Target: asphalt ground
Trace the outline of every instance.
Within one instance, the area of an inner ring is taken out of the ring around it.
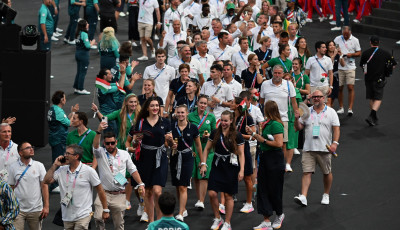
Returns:
[[[357,68],[355,91],[354,117],[340,116],[341,130],[340,145],[337,152],[339,157],[332,160],[334,180],[330,196],[330,205],[324,206],[320,204],[323,191],[322,174],[318,169],[313,176],[308,198],[308,207],[304,208],[299,206],[293,202],[293,197],[300,192],[301,184],[301,157],[295,155],[292,166],[295,172],[285,175],[283,202],[286,217],[281,229],[316,229],[320,230],[355,229],[399,229],[400,221],[398,217],[400,210],[400,181],[396,176],[400,163],[397,148],[400,140],[398,119],[400,115],[398,92],[400,82],[397,68],[385,88],[385,93],[382,106],[378,113],[380,124],[374,127],[369,127],[364,120],[369,114],[368,104],[365,98],[365,88],[361,69]],[[72,86],[76,72],[75,47],[63,43],[61,37],[60,42],[52,42],[52,51],[51,72],[55,77],[51,82],[51,94],[57,90],[64,90],[67,97],[66,112],[73,104],[80,103],[80,111],[87,112],[90,118],[88,126],[93,129],[97,127],[99,120],[91,118],[93,114],[90,110],[90,105],[93,99],[95,77],[99,70],[100,59],[98,53],[92,49],[90,53],[90,63],[84,87],[93,94],[85,97],[73,94]],[[189,189],[187,207],[189,215],[184,221],[194,230],[209,229],[212,223],[213,215],[207,196],[204,211],[195,210],[194,205],[197,200],[194,191]],[[239,185],[238,200],[235,204],[232,222],[232,228],[242,230],[251,229],[262,221],[263,217],[255,212],[248,214],[243,214],[239,212],[245,200],[245,187],[243,181]],[[319,40],[325,41],[334,39],[340,32],[334,32],[330,31],[331,26],[326,22],[321,23],[314,19],[314,23],[308,23],[302,32],[307,38],[310,49],[314,54],[314,43]],[[37,15],[41,4],[40,0],[23,1],[13,1],[13,8],[17,10],[18,14],[15,20],[21,26],[38,23]],[[139,218],[136,214],[137,200],[132,196],[133,208],[126,212],[125,229],[145,229],[147,224],[139,222]],[[59,207],[60,198],[58,194],[50,194],[50,216],[44,220],[43,229],[63,229],[52,224],[51,221]],[[42,161],[47,169],[51,166],[51,150],[49,145],[36,149],[35,160]],[[400,60],[400,47],[395,45],[395,40],[381,38],[381,48],[389,51],[394,50],[395,59]],[[117,37],[120,42],[128,40],[128,17],[119,18],[119,30]],[[69,18],[67,14],[67,1],[61,1],[59,27],[66,30]],[[362,50],[369,48],[369,35],[363,34],[354,34],[360,41]],[[143,73],[145,67],[154,63],[154,58],[140,63],[134,70],[139,73]],[[140,94],[142,81],[135,83],[133,92]],[[140,47],[135,47],[133,59],[140,57],[142,53]],[[175,188],[168,181],[164,191],[175,192]],[[107,228],[112,229],[112,223],[108,220]],[[336,101],[334,106],[337,110],[338,105]],[[35,47],[26,47],[27,50]],[[345,99],[345,108],[348,103]]]

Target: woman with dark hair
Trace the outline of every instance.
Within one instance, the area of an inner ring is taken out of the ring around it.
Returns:
[[[279,56],[274,58],[273,58],[264,64],[263,64],[261,68],[265,73],[265,69],[269,67],[273,68],[276,65],[280,65],[283,67],[284,73],[290,73],[292,69],[292,62],[289,58],[291,50],[289,44],[281,44],[283,45],[279,45]]]
[[[215,151],[210,173],[208,187],[208,192],[215,217],[211,229],[218,229],[223,224],[222,229],[231,229],[231,220],[234,204],[232,195],[238,193],[238,181],[242,180],[244,176],[244,140],[241,133],[237,132],[234,123],[234,117],[232,113],[226,110],[227,111],[222,112],[219,126],[216,130],[212,131],[203,153],[203,157],[200,171],[202,175],[205,175],[207,168],[206,160],[208,156],[208,152],[213,148]],[[224,193],[226,209],[226,214],[225,223],[221,217],[219,211],[218,196],[218,192]]]
[[[257,55],[253,53],[248,56],[249,67],[247,69],[243,70],[241,74],[241,78],[245,88],[255,88],[260,89],[261,85],[263,81],[263,73],[261,69],[260,71],[260,63]]]
[[[172,151],[170,159],[170,168],[172,185],[176,187],[177,195],[179,199],[179,214],[175,218],[183,222],[184,218],[189,215],[186,209],[187,197],[187,188],[190,184],[194,162],[194,154],[198,154],[201,159],[202,157],[202,150],[199,133],[196,125],[192,124],[187,121],[188,109],[186,105],[178,105],[175,111],[177,120],[172,128],[172,134],[175,141],[172,147]],[[193,144],[196,148],[197,152],[193,152],[192,148]]]
[[[159,102],[160,110],[160,114],[163,114],[164,108],[164,106],[162,98],[158,96],[154,90],[155,86],[155,82],[154,79],[149,79],[151,78],[143,80],[143,84],[144,94],[138,96],[139,102],[141,106],[143,106],[146,100],[151,97],[156,97]]]
[[[307,98],[305,97],[310,94],[310,80],[308,76],[309,75],[304,74],[304,71],[302,71],[303,65],[301,58],[295,57],[292,62],[292,66],[293,70],[292,75],[295,79],[294,80],[294,87],[298,89],[303,99],[303,100]]]
[[[169,120],[162,118],[159,114],[160,107],[158,99],[155,97],[150,97],[145,102],[137,118],[137,122],[131,129],[126,143],[132,143],[132,147],[137,149],[135,151],[135,156],[137,163],[137,168],[145,185],[145,194],[144,201],[146,210],[143,214],[141,219],[146,219],[150,222],[154,222],[154,208],[156,208],[157,216],[159,219],[162,214],[157,204],[158,199],[162,192],[162,187],[165,187],[168,171],[168,162],[165,143],[167,141],[171,147],[172,145],[172,137],[170,124]],[[133,185],[135,186],[134,181],[132,181]]]
[[[214,155],[214,150],[210,148],[206,161],[202,162],[202,159],[197,152],[196,146],[193,146],[194,150],[196,154],[194,166],[192,176],[195,185],[196,193],[198,200],[194,206],[199,209],[204,209],[204,201],[206,194],[209,176]],[[199,95],[197,102],[197,108],[192,112],[188,115],[188,119],[192,124],[196,125],[199,132],[201,138],[200,138],[203,150],[207,143],[208,138],[212,131],[216,129],[216,119],[213,113],[210,113],[206,111],[208,100],[208,96],[204,95]],[[200,168],[203,162],[207,165],[207,170],[204,175],[200,175]]]
[[[132,43],[129,41],[124,41],[126,42],[122,42],[120,48],[119,47],[119,52],[120,56],[127,56],[129,57],[128,64],[126,68],[126,75],[129,80],[132,76],[133,70],[139,63],[138,61],[131,60],[131,58],[133,54],[132,47]]]
[[[197,96],[199,93],[200,89],[200,85],[197,81],[196,79],[190,79],[188,83],[187,81],[186,88],[186,95],[183,97],[177,100],[176,105],[177,106],[185,104],[187,106],[189,113],[190,113],[196,110],[197,104]]]
[[[305,13],[299,5],[297,0],[287,0],[287,8],[283,11],[284,15],[285,13],[286,19],[289,23],[297,23],[299,26],[298,34],[300,34],[300,31],[301,29],[306,23],[307,14]]]
[[[327,105],[331,107],[332,107],[333,104],[335,99],[338,98],[339,90],[339,81],[338,72],[339,62],[343,68],[346,64],[343,58],[339,58],[342,54],[340,48],[337,48],[335,42],[333,41],[329,41],[325,43],[327,48],[326,56],[330,57],[332,61],[333,65],[333,88],[331,93],[328,97]]]
[[[298,56],[302,61],[303,65],[302,67],[302,71],[304,71],[305,65],[306,64],[308,59],[311,55],[311,53],[308,48],[306,38],[304,37],[299,37],[296,42],[295,44],[295,48],[296,48],[298,52]]]
[[[89,63],[89,53],[91,46],[95,44],[96,42],[94,39],[89,42],[88,33],[89,23],[88,25],[87,21],[82,19],[78,23],[77,31],[75,35],[76,41],[76,49],[75,58],[77,62],[77,72],[73,86],[75,94],[85,95],[89,95],[91,93],[84,89],[84,83]]]
[[[283,212],[282,198],[283,194],[283,188],[285,168],[285,162],[282,149],[283,145],[283,132],[284,130],[279,111],[278,106],[275,101],[266,101],[264,109],[264,113],[268,119],[263,123],[260,134],[255,133],[250,127],[246,128],[247,133],[252,135],[260,144],[261,152],[259,156],[259,165],[257,179],[258,183],[257,188],[257,207],[258,213],[264,216],[264,221],[253,229],[271,229],[271,223],[270,216],[272,217],[274,210],[277,216],[272,225],[273,229],[279,229],[285,216]]]

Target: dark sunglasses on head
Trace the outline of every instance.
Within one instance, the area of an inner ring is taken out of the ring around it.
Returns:
[[[112,142],[105,142],[105,145],[115,145],[116,142],[114,141],[110,141]]]
[[[312,96],[313,99],[319,98],[317,99],[322,98],[325,96]]]

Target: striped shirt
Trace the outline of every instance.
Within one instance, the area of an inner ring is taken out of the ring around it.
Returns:
[[[18,215],[20,211],[18,201],[11,187],[4,181],[0,181],[0,214],[1,212],[0,220],[0,224],[4,226],[6,230],[15,230],[14,226],[12,224],[14,220]]]

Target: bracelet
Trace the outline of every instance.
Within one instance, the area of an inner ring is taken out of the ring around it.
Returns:
[[[333,89],[333,86],[328,86],[332,89]]]
[[[205,165],[207,169],[208,167],[208,166],[205,162],[201,162],[200,166],[201,166]]]
[[[143,182],[141,183],[137,185],[136,185],[134,189],[136,190],[141,186],[143,186],[144,188],[145,184]]]
[[[96,132],[95,130],[96,134],[100,134],[99,135],[102,133],[96,130]]]
[[[108,213],[110,213],[110,209],[103,209],[103,212]]]
[[[332,142],[335,143],[337,145],[339,145],[339,142],[335,141]]]

